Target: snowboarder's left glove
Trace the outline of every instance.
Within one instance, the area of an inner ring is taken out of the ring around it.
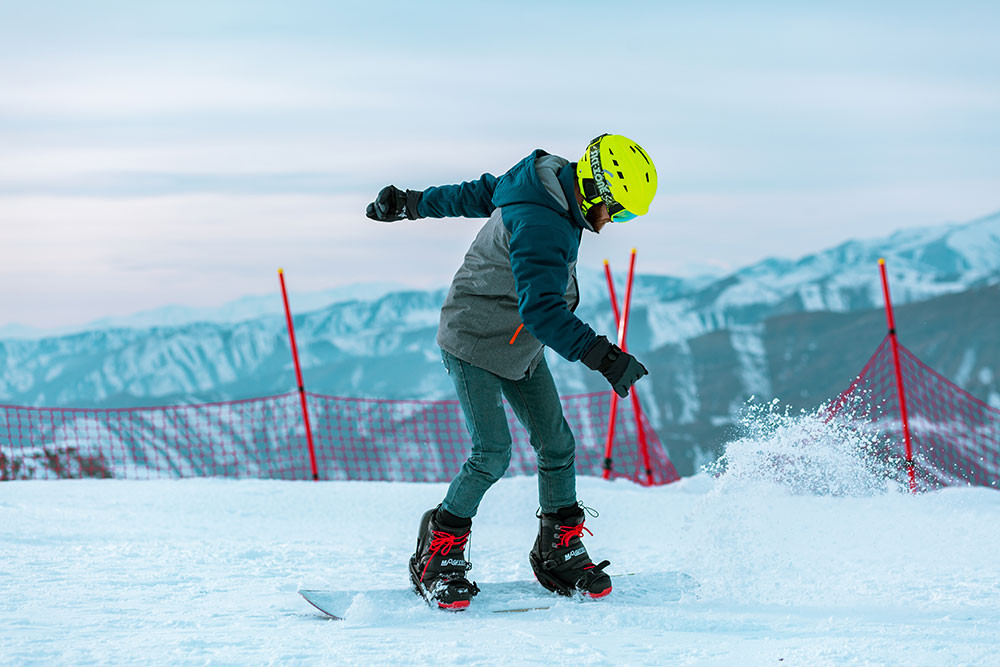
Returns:
[[[610,342],[602,335],[597,340],[584,355],[581,360],[588,368],[601,372],[621,398],[627,398],[629,388],[641,377],[648,374],[647,370],[636,358]]]
[[[420,218],[418,211],[419,203],[423,193],[419,191],[409,190],[403,191],[392,185],[383,188],[378,194],[375,200],[367,206],[366,214],[369,219],[385,222],[391,222],[401,220],[405,218],[412,220]]]

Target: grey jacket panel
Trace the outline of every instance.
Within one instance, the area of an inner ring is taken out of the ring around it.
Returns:
[[[568,208],[569,204],[565,194],[557,178],[557,173],[564,165],[568,164],[568,160],[554,155],[547,155],[537,159],[535,163],[537,173],[542,183],[546,189],[559,203],[564,208]]]
[[[455,275],[441,312],[437,341],[441,348],[460,359],[508,379],[517,380],[531,374],[542,359],[543,344],[524,328],[517,332],[522,323],[518,309],[518,301],[510,256],[510,233],[503,221],[503,207],[496,209],[470,246],[461,267]],[[536,169],[547,190],[561,203],[568,202],[555,174],[568,160],[554,156],[546,156],[537,160]],[[568,268],[570,277],[565,296],[569,308],[574,311],[580,301],[574,261]]]

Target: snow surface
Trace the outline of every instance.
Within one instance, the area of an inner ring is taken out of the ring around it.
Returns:
[[[592,557],[612,560],[611,572],[687,571],[701,582],[700,598],[655,605],[624,604],[610,598],[591,602],[558,601],[551,610],[484,618],[431,610],[415,597],[411,609],[387,622],[360,597],[345,623],[324,618],[295,593],[300,588],[376,588],[407,584],[406,566],[420,513],[440,501],[445,485],[400,483],[237,481],[232,480],[7,482],[0,484],[0,664],[154,663],[289,664],[411,663],[690,664],[997,664],[1000,634],[1000,492],[982,488],[955,488],[914,497],[901,491],[842,433],[831,427],[829,442],[800,444],[818,425],[805,416],[777,421],[760,418],[744,438],[731,444],[714,471],[659,489],[589,478],[579,479],[579,497],[602,514],[587,523],[595,534],[585,540]],[[537,526],[534,478],[502,479],[485,498],[474,524],[471,556],[479,582],[530,578],[527,556]]]

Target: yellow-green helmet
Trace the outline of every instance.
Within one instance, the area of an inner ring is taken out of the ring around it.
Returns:
[[[646,152],[634,141],[621,135],[603,134],[590,142],[584,155],[577,164],[577,180],[584,200],[581,207],[584,216],[595,205],[606,203],[611,221],[622,222],[647,213],[657,188],[657,176],[655,166]]]

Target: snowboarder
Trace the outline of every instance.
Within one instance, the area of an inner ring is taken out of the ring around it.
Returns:
[[[605,561],[594,565],[582,543],[585,507],[575,497],[575,440],[564,417],[557,391],[543,354],[543,346],[601,373],[621,397],[647,372],[643,364],[573,315],[579,299],[575,267],[583,229],[599,233],[608,222],[625,222],[647,212],[656,190],[657,176],[652,160],[637,143],[621,135],[604,134],[593,140],[577,163],[537,149],[499,178],[486,172],[478,180],[415,191],[386,186],[367,208],[367,217],[383,222],[430,217],[489,217],[468,251],[443,305],[437,337],[446,369],[454,383],[473,443],[471,454],[451,484],[442,503],[421,516],[416,551],[410,561],[410,578],[429,603],[448,609],[465,609],[479,589],[466,576],[472,566],[465,558],[472,522],[484,493],[507,471],[512,442],[501,400],[504,396],[527,431],[537,456],[540,526],[529,560],[539,582],[549,590],[568,595],[577,592],[597,598],[612,592]]]

